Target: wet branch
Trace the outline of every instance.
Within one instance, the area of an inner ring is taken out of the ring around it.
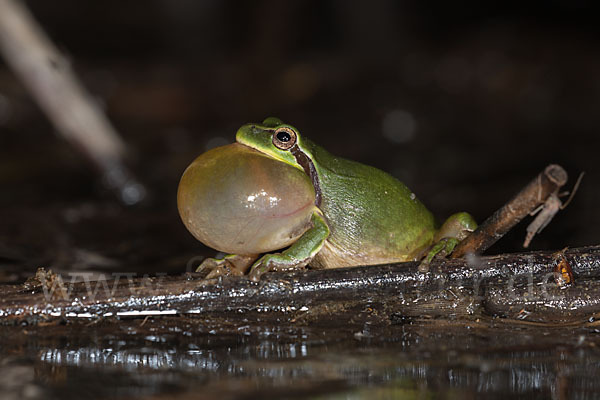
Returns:
[[[103,281],[85,281],[80,274],[78,283],[69,283],[70,277],[41,272],[24,285],[3,287],[0,291],[0,323],[26,322],[32,323],[56,319],[77,320],[126,318],[165,315],[187,315],[234,325],[250,321],[275,324],[284,321],[307,323],[330,318],[333,313],[351,320],[358,312],[375,309],[382,322],[387,323],[398,318],[443,316],[472,317],[486,313],[504,317],[546,322],[586,320],[600,312],[600,284],[594,279],[600,277],[600,246],[565,250],[559,258],[553,252],[536,252],[475,258],[446,260],[439,264],[433,263],[429,273],[419,273],[417,263],[409,263],[328,270],[315,270],[265,274],[258,284],[244,277],[232,277],[203,281],[193,274],[136,278],[124,275]],[[572,286],[557,286],[555,272],[559,259],[569,263],[575,277]]]

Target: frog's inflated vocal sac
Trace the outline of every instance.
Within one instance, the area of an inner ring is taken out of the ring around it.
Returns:
[[[184,172],[178,188],[178,206],[181,217],[188,230],[201,242],[228,255],[219,259],[206,259],[198,269],[209,272],[207,278],[228,274],[242,275],[250,268],[249,278],[256,280],[266,271],[300,268],[310,264],[314,268],[332,268],[389,263],[422,259],[426,254],[428,259],[441,251],[446,254],[478,225],[468,213],[453,214],[438,230],[432,215],[404,184],[381,170],[335,156],[301,135],[297,129],[276,118],[268,118],[261,124],[246,124],[237,131],[236,143],[211,150],[199,156]]]

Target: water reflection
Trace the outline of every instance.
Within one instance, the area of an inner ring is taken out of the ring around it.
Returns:
[[[337,337],[334,332],[291,332],[275,335],[272,340],[260,339],[255,331],[250,337],[209,335],[177,336],[170,334],[156,334],[96,340],[84,346],[85,340],[42,346],[36,356],[39,377],[57,383],[54,376],[58,367],[69,371],[60,375],[60,382],[82,380],[98,387],[93,398],[111,397],[117,392],[128,395],[168,392],[193,392],[200,387],[215,395],[250,395],[259,393],[276,395],[284,388],[299,386],[309,395],[368,397],[376,393],[382,396],[397,395],[465,394],[491,393],[510,398],[531,395],[560,398],[567,387],[570,395],[600,393],[600,382],[595,378],[600,372],[600,358],[594,346],[577,348],[578,339],[567,332],[541,341],[534,336],[510,334],[506,332],[486,337],[458,335],[454,332],[430,332],[412,328],[408,330],[387,331],[384,336],[373,336],[368,341]],[[111,377],[111,387],[89,381],[93,375],[100,383]],[[529,343],[529,349],[518,349],[525,342]],[[37,347],[33,342],[31,350]]]

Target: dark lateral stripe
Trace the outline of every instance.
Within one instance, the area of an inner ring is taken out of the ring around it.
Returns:
[[[315,204],[318,208],[321,204],[321,200],[322,196],[320,186],[319,178],[314,164],[310,158],[295,145],[289,150],[295,158],[297,162],[301,165],[305,172],[311,179],[313,186],[315,190]]]

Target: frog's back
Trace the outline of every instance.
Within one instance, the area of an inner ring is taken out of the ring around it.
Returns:
[[[331,230],[330,236],[315,261],[322,267],[329,268],[358,265],[367,265],[412,260],[432,242],[435,231],[435,224],[433,216],[408,188],[394,177],[378,169],[356,162],[333,156],[321,148],[315,148],[313,155],[316,162],[322,194],[322,200],[320,208],[323,212]]]

